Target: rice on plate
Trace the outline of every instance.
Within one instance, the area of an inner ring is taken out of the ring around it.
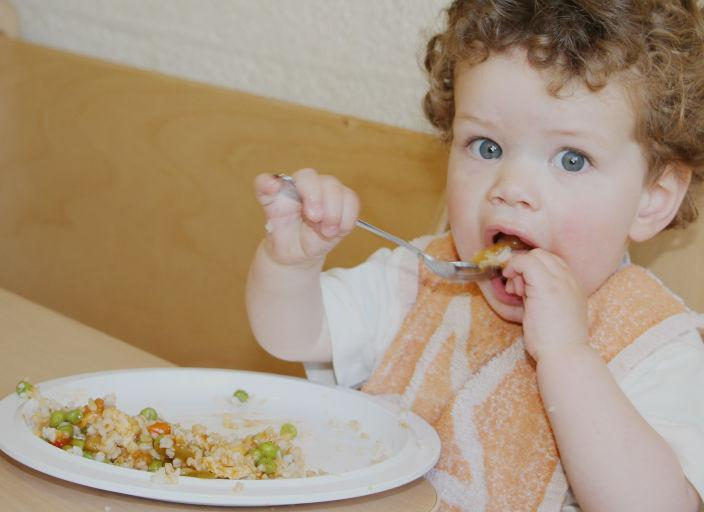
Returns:
[[[277,433],[271,426],[251,435],[224,434],[208,431],[204,425],[196,424],[189,428],[184,428],[161,417],[153,407],[145,407],[138,415],[130,415],[117,408],[115,395],[111,394],[79,404],[71,403],[64,405],[41,395],[38,388],[26,381],[20,381],[16,389],[17,395],[32,402],[26,420],[33,433],[49,443],[74,455],[133,469],[154,472],[153,480],[166,483],[176,483],[179,476],[228,479],[259,479],[298,478],[318,474],[305,470],[301,449],[292,442],[297,434],[296,426],[285,422]],[[234,396],[240,400],[246,399],[246,393],[238,389]]]

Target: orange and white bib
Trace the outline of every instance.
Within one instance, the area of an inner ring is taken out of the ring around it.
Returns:
[[[427,476],[438,491],[444,511],[536,511],[559,512],[567,493],[568,486],[551,428],[539,394],[534,362],[524,350],[521,325],[504,321],[492,311],[474,283],[452,283],[439,279],[421,266],[417,299],[379,365],[362,389],[373,394],[400,395],[402,403],[436,427],[442,442],[440,461]],[[637,266],[629,266],[620,270],[589,298],[590,343],[603,357],[617,381],[653,351],[680,333],[696,327],[695,321],[680,300],[646,270]],[[447,236],[432,241],[427,250],[434,256],[443,259],[458,259],[452,240]]]

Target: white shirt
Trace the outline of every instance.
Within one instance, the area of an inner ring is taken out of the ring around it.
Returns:
[[[331,365],[305,363],[308,378],[318,382],[356,387],[368,379],[400,328],[402,322],[415,301],[418,286],[417,259],[409,252],[402,249],[380,249],[361,265],[350,269],[334,269],[324,273],[321,279],[325,309],[332,342],[333,360]],[[621,389],[648,423],[669,443],[678,458],[686,476],[700,496],[704,496],[704,344],[698,332],[693,329],[655,351],[630,371],[620,383]],[[570,491],[563,505],[562,512],[578,512],[580,509]],[[431,237],[425,237],[415,242],[421,247],[427,244]]]

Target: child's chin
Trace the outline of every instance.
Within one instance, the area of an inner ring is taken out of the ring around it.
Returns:
[[[522,298],[515,295],[507,294],[499,278],[495,278],[490,281],[484,281],[479,283],[479,287],[484,297],[495,312],[503,319],[510,322],[521,323],[524,311]]]

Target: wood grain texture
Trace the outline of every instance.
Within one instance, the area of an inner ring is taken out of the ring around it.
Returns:
[[[0,359],[0,398],[12,393],[18,380],[26,378],[36,383],[50,379],[89,372],[146,367],[167,367],[173,365],[169,362],[6,291],[0,288],[0,336],[2,351]],[[100,511],[162,511],[171,510],[186,511],[205,510],[202,506],[182,505],[150,500],[89,488],[54,478],[24,466],[0,452],[0,509],[4,512],[23,512],[28,510],[65,512]],[[428,481],[420,479],[395,489],[365,497],[319,504],[275,507],[290,512],[310,511],[367,512],[404,512],[408,511],[429,512],[437,505],[436,493]],[[274,508],[249,507],[236,509],[240,512],[255,512]]]
[[[13,392],[18,381],[25,378],[33,382],[39,382],[56,378],[96,371],[106,371],[130,368],[145,368],[172,367],[172,363],[82,324],[0,288],[0,338],[2,342],[2,357],[0,361],[0,396],[4,397]]]
[[[681,297],[690,308],[700,312],[704,312],[704,218],[700,217],[695,223],[683,230],[669,230],[644,243],[633,245],[630,252],[633,261],[650,269],[677,294]]]
[[[290,171],[309,166],[338,176],[361,195],[363,217],[408,238],[433,231],[444,186],[445,150],[432,137],[240,93],[154,74],[0,38],[0,282],[1,286],[180,365],[246,369],[301,375],[300,365],[278,361],[259,348],[249,330],[244,307],[244,283],[250,259],[263,233],[263,218],[252,192],[252,181],[257,172]],[[356,231],[330,255],[330,266],[356,265],[382,244],[372,235]]]

